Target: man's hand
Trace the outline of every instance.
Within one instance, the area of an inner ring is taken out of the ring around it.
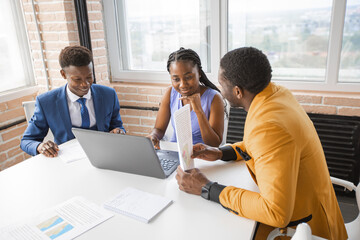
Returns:
[[[124,130],[119,128],[114,128],[114,129],[109,132],[112,133],[117,134],[121,134],[125,135],[126,134]]]
[[[199,169],[196,168],[188,170],[185,173],[180,166],[178,166],[177,171],[176,179],[178,183],[179,187],[179,189],[186,192],[191,194],[200,195],[202,187],[206,185],[209,181],[204,174],[201,173]]]
[[[209,161],[214,161],[222,158],[222,152],[219,148],[211,147],[201,143],[199,143],[193,146],[193,153],[191,157],[194,158],[198,158]]]
[[[152,142],[153,144],[155,149],[160,149],[160,143],[159,139],[155,136],[151,134],[145,137],[149,138]]]
[[[37,148],[37,151],[42,154],[46,156],[47,157],[56,157],[58,154],[59,148],[57,144],[49,140],[49,141],[41,143]]]

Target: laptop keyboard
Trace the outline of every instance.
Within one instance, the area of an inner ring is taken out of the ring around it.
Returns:
[[[169,170],[170,169],[176,164],[178,163],[178,161],[173,159],[160,158],[160,161],[162,166],[165,171]]]
[[[175,151],[163,150],[158,149],[160,150],[156,150],[157,156],[158,154],[159,161],[161,165],[166,176],[168,176],[174,172],[179,164],[179,157],[178,152]]]

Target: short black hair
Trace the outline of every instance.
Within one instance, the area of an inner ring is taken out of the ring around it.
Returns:
[[[221,91],[208,79],[206,75],[202,69],[201,61],[199,56],[194,50],[190,49],[186,49],[182,47],[179,50],[172,52],[169,56],[167,63],[167,71],[170,72],[170,66],[172,62],[180,61],[189,62],[193,65],[191,66],[197,66],[199,71],[200,77],[199,81],[204,85],[213,89],[219,92]]]
[[[251,47],[243,47],[241,48],[235,49],[229,52],[224,55],[220,62],[220,66],[223,71],[223,76],[228,80],[235,86],[243,88],[252,93],[256,94],[260,92],[270,83],[272,75],[271,73],[272,71],[271,66],[265,54],[261,51],[255,48]]]
[[[81,46],[68,46],[61,50],[59,57],[59,63],[62,69],[71,65],[76,66],[86,66],[90,64],[93,60],[93,57],[91,52],[88,48]]]

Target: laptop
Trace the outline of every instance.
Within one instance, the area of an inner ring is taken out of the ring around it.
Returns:
[[[176,169],[179,164],[179,157],[178,152],[165,150],[155,150],[151,141],[151,140],[145,137],[116,134],[77,128],[72,128],[72,131],[93,166],[98,168],[130,173],[164,179],[169,176]]]

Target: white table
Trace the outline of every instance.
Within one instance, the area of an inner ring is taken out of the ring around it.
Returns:
[[[162,212],[148,224],[143,223],[128,217],[116,214],[115,216],[80,236],[76,239],[199,239],[251,239],[256,225],[255,221],[237,216],[229,212],[216,203],[205,200],[199,196],[188,194],[179,190],[175,177],[175,172],[166,179],[159,179],[114,171],[98,169],[92,166],[88,160],[81,160],[66,164],[60,158],[51,159],[39,155],[0,172],[0,227],[12,223],[19,222],[27,218],[36,216],[42,211],[59,204],[75,196],[82,196],[99,205],[114,196],[126,187],[131,187],[170,198],[175,202]],[[219,182],[220,184],[236,186],[251,190],[258,191],[257,187],[250,176],[244,162],[231,162],[227,163],[222,161],[208,162],[196,159],[195,164],[210,180]],[[167,149],[174,149],[173,145],[164,144]]]

